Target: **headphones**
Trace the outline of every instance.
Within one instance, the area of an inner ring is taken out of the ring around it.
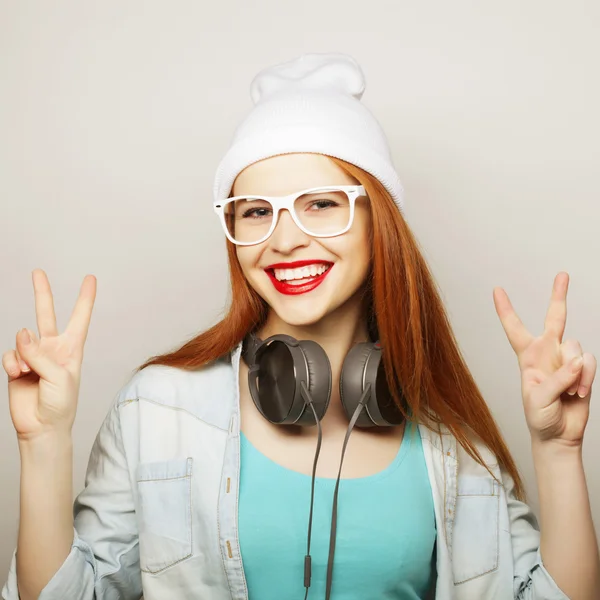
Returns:
[[[252,399],[259,412],[272,424],[283,425],[318,426],[318,439],[313,468],[307,548],[304,573],[305,600],[309,591],[311,575],[311,563],[310,550],[315,476],[322,436],[320,421],[324,417],[330,402],[332,386],[331,366],[327,355],[319,344],[311,340],[298,340],[286,334],[276,334],[263,341],[251,332],[244,340],[242,347],[242,355],[248,367],[248,383]],[[326,590],[326,600],[330,599],[336,533],[337,501],[341,471],[347,443],[353,427],[385,427],[401,425],[405,418],[402,412],[394,402],[388,387],[381,357],[382,348],[379,341],[354,344],[344,359],[339,382],[340,399],[344,410],[349,420],[349,426],[345,437],[334,495]],[[411,412],[400,390],[404,411]]]

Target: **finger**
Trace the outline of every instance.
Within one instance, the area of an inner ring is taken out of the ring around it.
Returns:
[[[533,338],[516,313],[505,291],[499,287],[495,287],[493,293],[494,303],[498,315],[507,337],[513,349],[518,356],[528,347]]]
[[[73,312],[67,327],[65,330],[79,339],[83,345],[87,337],[92,312],[96,295],[97,282],[95,276],[91,275],[87,275],[84,279],[80,289],[80,293]]]
[[[541,398],[550,400],[544,406],[540,405],[540,408],[544,408],[562,395],[580,376],[583,364],[582,359],[577,365],[572,361],[564,365],[543,381],[536,390],[536,395],[540,395]],[[581,359],[581,356],[574,359],[575,360]]]
[[[580,378],[579,388],[577,392],[579,397],[583,399],[589,394],[594,380],[597,368],[597,362],[595,356],[590,353],[584,353],[583,356],[584,362],[582,372]]]
[[[63,376],[64,370],[55,361],[48,357],[41,351],[39,340],[31,330],[21,330],[17,336],[17,348],[21,357],[26,361],[33,371],[42,378],[48,381],[57,382],[61,381]],[[27,332],[31,337],[31,341],[28,340]]]
[[[583,351],[580,343],[576,340],[569,339],[565,341],[560,345],[559,352],[561,359],[561,364],[564,365],[572,361],[575,357],[583,355]],[[578,377],[567,390],[567,393],[572,396],[576,393],[580,383]]]
[[[566,324],[567,312],[567,306],[566,301],[569,282],[569,275],[565,272],[561,272],[555,278],[549,307],[546,316],[544,327],[545,332],[549,333],[561,342],[563,337]]]
[[[32,277],[34,289],[36,318],[40,337],[54,336],[58,335],[53,297],[48,279],[45,273],[42,269],[35,269],[32,273]]]
[[[21,370],[14,350],[11,350],[4,353],[2,357],[2,365],[8,376],[9,382],[13,381],[21,376]]]
[[[18,362],[19,364],[20,371],[28,372],[31,370],[28,364],[23,360],[18,351],[19,350],[15,350],[15,354]]]

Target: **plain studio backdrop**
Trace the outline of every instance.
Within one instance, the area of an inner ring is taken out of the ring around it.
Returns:
[[[225,238],[212,207],[212,176],[237,124],[250,108],[249,83],[259,69],[310,52],[348,52],[360,63],[368,80],[363,102],[373,111],[388,135],[396,167],[405,187],[406,216],[435,275],[462,351],[522,471],[532,507],[539,507],[528,431],[523,410],[517,360],[494,309],[492,289],[501,285],[532,334],[541,334],[554,278],[562,269],[570,274],[566,338],[575,338],[600,360],[600,182],[600,88],[598,75],[600,4],[590,1],[435,2],[310,0],[302,2],[116,1],[0,1],[0,353],[15,347],[16,331],[25,326],[37,331],[31,274],[36,267],[46,270],[54,293],[59,330],[66,326],[85,274],[95,274],[99,285],[85,354],[78,411],[74,429],[74,493],[80,492],[93,439],[118,390],[147,357],[173,348],[221,318],[229,298]],[[17,538],[20,462],[5,384],[0,387],[0,577],[3,582]],[[595,385],[583,451],[596,528],[600,534],[600,386]]]

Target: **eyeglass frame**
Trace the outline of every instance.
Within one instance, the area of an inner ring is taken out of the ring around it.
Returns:
[[[367,196],[364,186],[360,185],[340,185],[336,186],[327,186],[311,188],[283,196],[271,196],[247,195],[231,197],[224,200],[213,201],[214,212],[218,215],[228,240],[236,245],[246,246],[259,244],[265,241],[271,236],[277,225],[279,218],[279,212],[283,209],[287,209],[295,224],[306,234],[315,237],[334,237],[346,233],[353,224],[355,210],[355,202],[357,197]],[[327,192],[330,191],[341,191],[346,193],[350,203],[350,216],[348,224],[343,230],[335,233],[317,234],[308,231],[300,221],[295,212],[294,205],[295,200],[305,194],[317,192]],[[267,234],[257,241],[251,242],[240,242],[235,240],[228,231],[224,209],[225,205],[237,200],[264,200],[270,203],[274,211],[271,225]]]

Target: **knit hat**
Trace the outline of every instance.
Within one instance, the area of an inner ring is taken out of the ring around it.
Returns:
[[[403,206],[403,188],[393,165],[388,144],[381,126],[372,114],[360,101],[365,89],[365,78],[360,66],[351,56],[339,53],[315,53],[303,55],[290,61],[263,69],[254,78],[249,89],[254,107],[235,131],[231,144],[216,170],[213,191],[215,202],[228,198],[235,178],[247,166],[262,159],[281,154],[300,152],[318,153],[342,159],[361,168],[376,177],[386,188],[401,211]]]

